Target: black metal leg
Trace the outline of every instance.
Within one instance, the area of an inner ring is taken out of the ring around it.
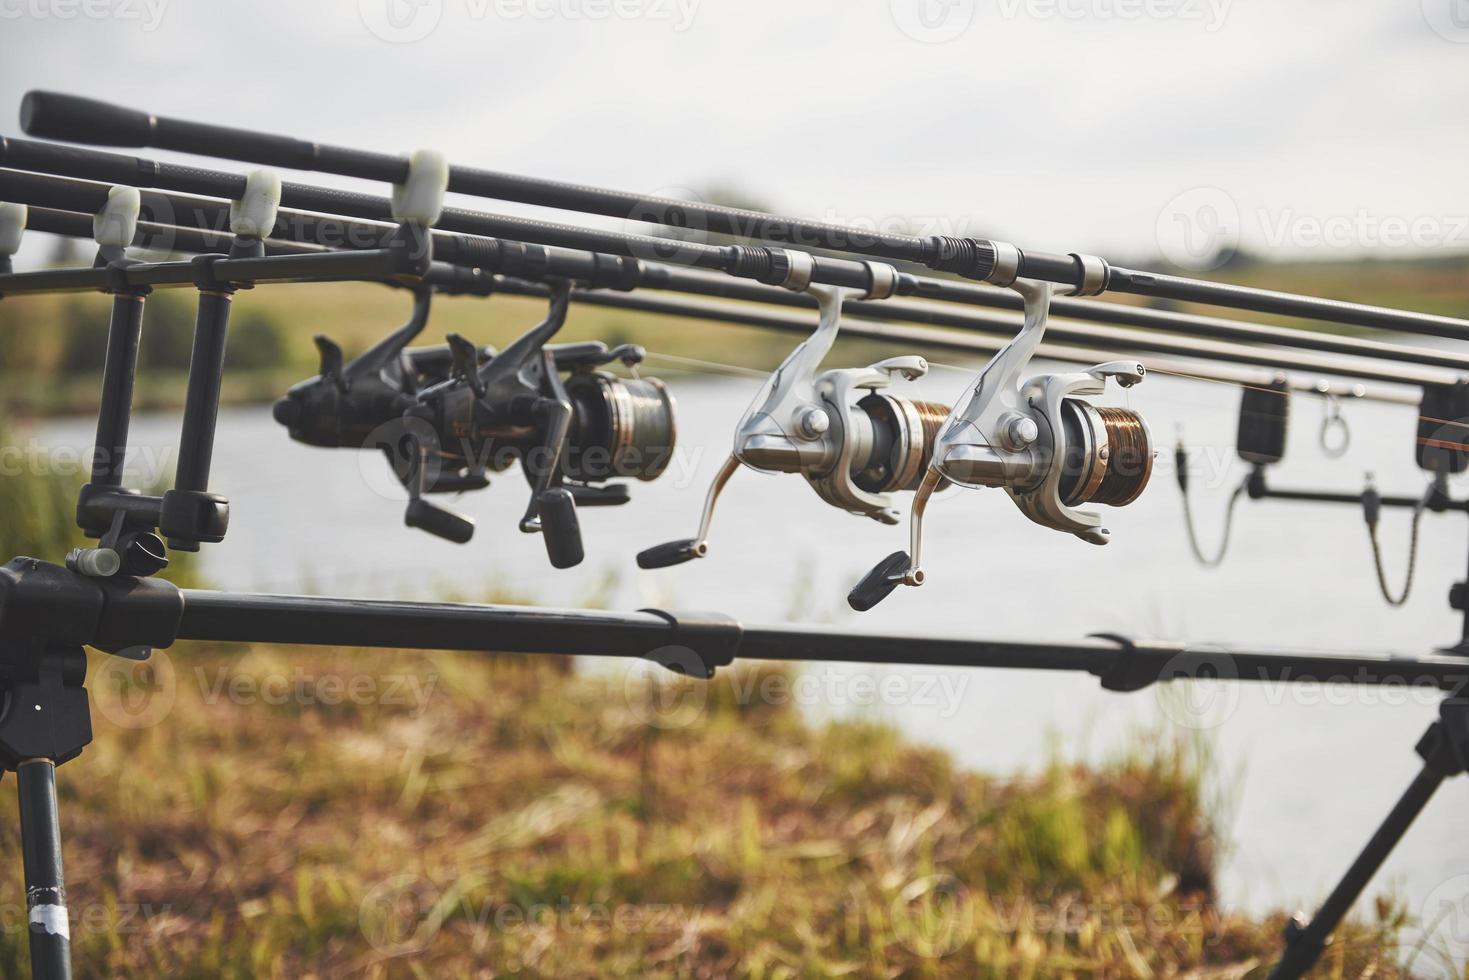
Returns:
[[[97,428],[96,453],[93,463],[91,482],[94,486],[121,487],[128,440],[131,408],[145,297],[136,293],[122,293],[114,297],[109,331]]]
[[[1440,720],[1430,726],[1416,748],[1426,763],[1313,918],[1306,922],[1294,921],[1287,927],[1285,953],[1269,976],[1269,980],[1293,980],[1302,976],[1319,958],[1327,942],[1372,878],[1424,808],[1445,778],[1464,772],[1469,761],[1469,702],[1452,699],[1442,704]]]
[[[69,979],[71,975],[69,922],[66,901],[55,782],[55,763],[45,759],[23,761],[16,767],[29,929],[29,944],[33,979],[38,980]]]

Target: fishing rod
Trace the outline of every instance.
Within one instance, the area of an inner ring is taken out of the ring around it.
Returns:
[[[1020,278],[1052,282],[1084,295],[1117,292],[1387,330],[1469,340],[1468,320],[1127,269],[1087,253],[1049,254],[989,239],[897,235],[740,209],[607,190],[485,170],[450,166],[447,188],[452,192],[677,227],[693,227],[724,235],[828,249],[911,263],[1006,287]],[[73,95],[35,90],[24,95],[19,115],[24,132],[46,139],[136,148],[149,147],[275,166],[397,183],[407,170],[404,157],[322,144],[252,130],[175,119]],[[817,279],[828,284],[858,287],[861,283]]]
[[[692,265],[779,285],[791,274],[792,254],[762,255],[739,246],[718,247],[551,224],[512,217],[448,208],[439,225],[446,230]],[[1463,357],[1361,338],[1347,337],[1059,296],[1052,299],[1055,313],[1107,323],[1163,329],[1189,336],[1281,345],[1334,353],[1353,354],[1463,368]],[[0,166],[90,180],[229,198],[241,191],[244,176],[73,147],[0,137]],[[896,294],[950,303],[1018,309],[1022,306],[1011,290],[963,282],[918,276],[903,272],[896,286]],[[282,185],[283,206],[373,220],[387,219],[390,202],[368,195],[287,182]],[[197,198],[157,198],[159,221],[214,227],[203,215],[218,215],[218,208]],[[865,289],[862,264],[815,255],[810,275],[814,282]],[[44,193],[45,184],[31,184],[28,193]],[[347,236],[345,228],[331,228],[338,241]]]
[[[631,614],[188,592],[136,571],[137,555],[109,571],[96,553],[59,565],[21,557],[0,568],[0,676],[9,696],[0,721],[0,760],[18,772],[27,863],[33,966],[39,974],[66,975],[68,954],[54,776],[55,766],[76,756],[90,739],[83,644],[137,659],[182,638],[503,649],[644,657],[683,674],[704,677],[738,658],[889,661],[901,642],[905,662],[1088,671],[1114,691],[1139,690],[1163,678],[1219,676],[1241,680],[1326,681],[1371,684],[1430,683],[1451,694],[1420,746],[1425,768],[1314,919],[1295,926],[1274,977],[1297,977],[1308,967],[1383,859],[1443,779],[1462,771],[1469,756],[1469,700],[1463,697],[1469,661],[1453,656],[1333,655],[1138,643],[1113,635],[1084,646],[900,637],[780,627],[746,627],[724,616],[647,611]],[[109,280],[86,287],[72,269],[49,281],[56,288],[101,288],[115,296],[98,440],[108,415],[129,400],[104,394],[122,371],[131,392],[127,348],[136,338],[133,318],[118,315],[119,305],[141,301],[141,288],[155,267],[331,258],[344,252],[230,259],[208,254],[190,263],[134,264],[123,250],[136,239],[140,197],[135,188],[113,188],[96,217],[95,235]],[[394,199],[420,202],[394,216],[401,224],[397,262],[365,279],[396,279],[416,287],[437,275],[430,234],[448,177],[442,163],[421,153]],[[1021,282],[1028,326],[990,365],[1008,379],[993,395],[976,383],[966,406],[949,416],[978,428],[991,424],[991,399],[1010,391],[1010,369],[1038,352],[1051,296],[1045,283]],[[207,426],[209,440],[197,440],[206,468],[214,421],[208,399],[193,397],[197,376],[206,395],[212,376],[216,403],[224,320],[201,300],[185,425]],[[263,253],[278,199],[269,176],[252,175],[231,212],[232,252]],[[1040,387],[1056,394],[1028,407],[1054,425],[1053,403],[1074,419],[1084,408],[1065,409],[1065,398],[1121,374],[1098,367],[1081,379],[1046,375]],[[925,474],[961,466],[982,477],[992,464],[957,432],[946,432]],[[445,384],[473,386],[479,353],[458,349],[458,373]],[[236,283],[200,276],[200,295],[231,291]],[[546,253],[509,249],[530,272]],[[36,273],[10,274],[0,284],[37,287]],[[887,274],[868,264],[862,288],[867,291]],[[1025,466],[1003,460],[994,472],[1006,480]],[[483,270],[450,267],[466,283],[483,279]],[[552,281],[542,288],[555,295],[569,292]],[[19,237],[0,228],[0,245]],[[16,209],[6,208],[3,220],[16,224]],[[129,527],[124,512],[111,528]],[[827,299],[826,312],[842,312]]]
[[[1282,353],[1252,345],[1266,342],[1461,372],[1469,370],[1469,355],[1243,324],[1150,311],[1144,321],[1171,333],[1099,325],[1086,327],[1055,325],[1051,334],[1065,341],[1106,344],[1130,352],[1152,352],[1263,366],[1279,370],[1315,372],[1389,383],[1452,384],[1459,374],[1401,368],[1368,368],[1353,360]],[[506,240],[436,232],[432,234],[433,256],[444,261],[517,274],[545,271],[571,278],[600,281],[615,289],[640,288],[665,289],[793,306],[812,305],[799,291],[733,280],[723,275],[613,255],[549,246],[542,252],[526,253],[523,243],[507,246]],[[0,169],[0,199],[87,212],[106,198],[107,185]],[[280,209],[273,237],[337,247],[370,247],[392,233],[392,225],[335,218]],[[887,302],[874,304],[851,299],[843,307],[847,315],[980,330],[1012,336],[1020,327],[1020,319],[986,317],[973,311],[956,312],[928,304]],[[142,195],[143,213],[156,220],[199,229],[215,229],[228,220],[228,208],[217,201],[145,191]],[[1109,320],[1115,307],[1099,303],[1078,304],[1053,297],[1053,310],[1081,316],[1100,312]],[[908,277],[900,272],[893,290],[899,296]],[[1179,332],[1200,337],[1196,340],[1171,335],[1176,318]],[[863,289],[871,286],[871,271],[863,269]],[[1215,342],[1223,336],[1233,336],[1245,344]],[[1008,300],[984,304],[1004,308],[1014,304]],[[967,302],[954,295],[945,295],[949,302]],[[986,293],[1007,294],[1013,291],[985,289]]]
[[[1273,374],[1270,370],[1235,370],[1226,364],[1154,358],[1149,359],[1155,373],[1213,383],[1263,388],[1283,376],[1291,391],[1328,400],[1417,405],[1420,398],[1397,388]],[[612,308],[786,332],[809,332],[809,321],[805,316],[755,311],[733,305],[624,292],[573,288],[572,297],[577,305]],[[889,323],[846,323],[845,336],[967,354],[993,355],[1004,342],[962,335],[947,329],[902,326]],[[494,293],[548,297],[547,288],[538,283],[434,261],[423,278],[423,284],[445,294],[489,296]],[[668,284],[701,295],[795,306],[804,303],[801,295],[697,272],[670,268]],[[133,245],[143,249],[190,253],[228,251],[233,235],[140,221]],[[31,206],[28,219],[15,228],[76,238],[91,238],[93,218],[83,213]],[[1102,350],[1045,341],[1037,348],[1039,358],[1087,365],[1108,359]],[[264,241],[267,254],[297,254],[324,250],[324,246],[271,238]],[[877,319],[877,313],[856,300],[843,304],[844,316]],[[987,317],[996,334],[1012,335],[1018,325],[1007,318]],[[410,289],[398,280],[384,279],[382,285]],[[1205,356],[1203,351],[1185,347],[1184,356]],[[1065,328],[1053,324],[1051,336],[1066,335]],[[886,311],[903,313],[907,308],[893,304]],[[976,325],[985,314],[970,314]],[[1142,353],[1137,349],[1118,349],[1123,353]],[[642,288],[657,289],[650,283]]]

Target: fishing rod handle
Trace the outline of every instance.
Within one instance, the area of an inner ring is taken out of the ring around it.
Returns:
[[[104,101],[55,92],[31,91],[22,100],[20,115],[22,129],[31,135],[47,139],[120,147],[151,147],[201,155],[241,159],[258,164],[302,170],[318,170],[367,179],[401,183],[409,173],[408,158],[321,144],[251,130],[157,116]]]

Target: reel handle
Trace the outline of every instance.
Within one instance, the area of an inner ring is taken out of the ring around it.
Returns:
[[[631,499],[628,485],[619,483],[600,486],[594,486],[579,484],[563,484],[564,489],[568,491],[578,506],[617,506],[628,503]]]
[[[453,543],[464,544],[471,540],[474,532],[474,521],[468,518],[420,499],[414,499],[409,502],[405,511],[404,521],[406,526],[422,530]]]
[[[850,607],[857,612],[868,611],[892,593],[898,585],[902,584],[912,565],[911,559],[907,551],[898,551],[891,554],[878,563],[849,593],[847,600]]]
[[[675,566],[686,562],[698,557],[695,548],[697,541],[693,539],[682,539],[657,545],[640,552],[636,557],[636,563],[641,569],[649,570]]]
[[[543,490],[536,498],[541,533],[544,539],[548,558],[553,567],[563,569],[579,565],[585,557],[575,500],[570,490],[560,487]]]

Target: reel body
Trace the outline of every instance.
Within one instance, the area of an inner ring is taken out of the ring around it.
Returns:
[[[584,557],[575,505],[620,505],[630,499],[625,485],[606,483],[618,477],[652,481],[671,461],[676,431],[673,398],[658,379],[624,378],[597,369],[617,360],[632,368],[645,357],[642,348],[626,344],[612,349],[599,342],[553,345],[545,343],[564,323],[570,296],[569,284],[554,285],[549,317],[499,353],[450,334],[447,346],[408,351],[406,344],[421,331],[427,315],[426,293],[415,307],[415,319],[345,366],[335,345],[321,337],[322,374],[295,386],[275,406],[275,416],[297,440],[312,445],[380,450],[409,495],[404,523],[460,544],[473,538],[473,521],[423,499],[427,495],[485,488],[490,475],[519,463],[531,487],[530,501],[519,525],[526,533],[544,533],[549,557],[555,567],[571,567]]]
[[[823,501],[845,511],[891,525],[901,521],[891,495],[915,489],[928,466],[939,422],[949,413],[946,406],[904,398],[888,390],[895,380],[913,381],[927,374],[928,362],[920,356],[896,356],[862,368],[817,371],[839,334],[842,303],[860,291],[807,284],[803,288],[818,300],[818,329],[797,347],[767,379],[736,427],[732,450],[706,496],[698,537],[659,545],[638,554],[638,566],[647,569],[666,567],[707,555],[710,524],[717,499],[733,473],[742,466],[761,472],[800,474]],[[865,295],[870,298],[887,296],[881,285],[895,280],[891,268],[869,262],[873,286]]]
[[[1136,361],[1111,361],[1081,372],[1037,376],[1019,381],[1045,333],[1052,287],[1048,284],[1019,281],[1013,286],[1025,299],[1025,322],[1017,337],[1001,349],[964,392],[935,438],[932,458],[915,495],[910,534],[910,552],[896,552],[879,563],[848,595],[849,604],[860,612],[871,608],[900,584],[920,586],[926,578],[920,562],[923,517],[928,497],[946,483],[1003,489],[1031,521],[1101,546],[1110,537],[1098,512],[1078,509],[1089,503],[1123,507],[1137,498],[1150,480],[1154,451],[1146,422],[1132,410],[1094,406],[1088,399],[1103,394],[1109,378],[1125,388],[1141,382],[1146,369]]]

